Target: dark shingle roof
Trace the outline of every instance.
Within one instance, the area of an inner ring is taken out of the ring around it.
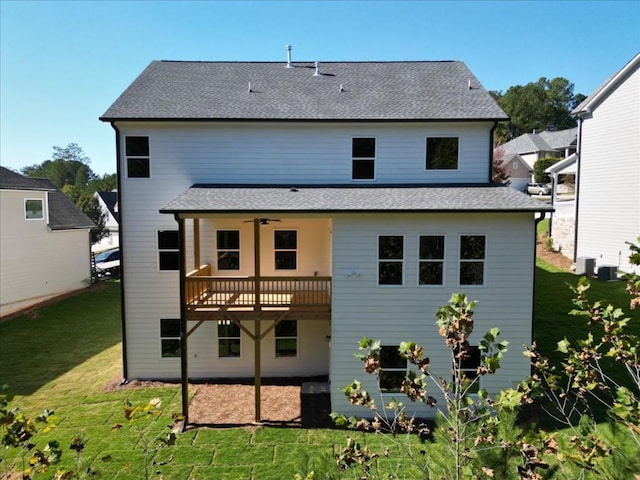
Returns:
[[[390,186],[305,186],[297,187],[285,186],[215,185],[195,184],[161,209],[160,213],[188,213],[211,212],[246,213],[358,212],[489,212],[552,211],[551,207],[516,190],[502,185],[450,186],[402,185]]]
[[[97,194],[100,197],[107,207],[112,217],[119,223],[119,215],[116,209],[116,205],[118,201],[118,193],[115,191],[98,191]]]
[[[153,61],[101,117],[102,121],[159,119],[164,120],[339,120],[506,120],[507,116],[480,84],[464,63],[457,61],[408,62],[328,62],[319,64],[320,76],[314,76],[315,69],[312,63],[296,63],[294,68],[287,68],[284,62],[195,62]]]
[[[546,151],[563,150],[567,147],[577,145],[577,127],[574,128],[556,131],[545,131],[538,133],[529,133],[523,134],[500,146],[505,153],[516,153],[523,154],[535,152]]]
[[[66,195],[59,191],[49,179],[34,178],[30,178],[11,171],[3,167],[0,167],[0,189],[13,190],[26,190],[45,191],[48,195],[48,213],[49,221],[48,226],[53,230],[82,229],[95,228],[95,225],[91,219],[83,213],[81,209],[70,200]]]

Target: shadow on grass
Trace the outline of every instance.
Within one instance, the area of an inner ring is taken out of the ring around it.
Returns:
[[[5,392],[10,401],[15,395],[30,395],[43,386],[94,356],[115,345],[121,341],[120,305],[120,284],[115,282],[108,282],[104,288],[90,289],[86,292],[60,301],[11,319],[0,324],[0,385],[7,385],[9,389]]]

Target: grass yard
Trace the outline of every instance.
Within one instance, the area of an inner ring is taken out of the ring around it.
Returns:
[[[62,460],[56,467],[81,472],[80,478],[92,478],[85,473],[89,467],[98,472],[101,479],[143,479],[145,463],[149,465],[149,477],[176,480],[211,479],[281,480],[315,471],[315,479],[325,478],[324,472],[336,474],[332,453],[345,446],[345,439],[349,434],[378,453],[390,448],[390,457],[381,456],[376,478],[386,478],[379,473],[396,473],[401,478],[424,478],[411,470],[412,461],[407,452],[399,453],[392,437],[336,430],[263,427],[189,430],[178,436],[177,445],[156,451],[148,447],[145,461],[145,444],[168,432],[167,426],[172,424],[171,414],[180,410],[180,391],[178,386],[166,388],[141,388],[104,392],[104,386],[120,374],[121,364],[119,283],[107,283],[105,288],[88,292],[40,309],[37,313],[0,323],[0,385],[6,384],[11,407],[18,406],[31,417],[47,408],[55,411],[57,427],[46,433],[40,432],[33,439],[40,449],[48,439],[57,439],[63,450]],[[541,264],[537,269],[537,285],[535,338],[543,352],[553,357],[556,342],[565,336],[575,337],[587,331],[580,321],[568,315],[571,295],[565,284],[575,284],[577,277]],[[160,398],[162,414],[137,422],[127,422],[124,413],[125,401],[143,405],[153,398]],[[593,297],[605,297],[627,310],[628,300],[622,282],[600,282],[593,280]],[[573,472],[560,462],[552,468],[558,478],[572,478]],[[80,457],[69,447],[76,436],[83,439],[85,447]],[[640,311],[634,315],[635,332],[640,333]],[[427,445],[431,456],[439,457],[437,445]],[[51,471],[35,478],[49,479],[54,476]],[[5,472],[6,458],[0,465],[0,479]],[[343,478],[356,478],[351,471]]]

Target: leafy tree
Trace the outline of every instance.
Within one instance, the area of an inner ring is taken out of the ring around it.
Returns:
[[[534,171],[535,181],[541,183],[548,183],[550,180],[549,175],[544,172],[549,167],[563,159],[555,157],[544,157],[544,158],[537,160],[533,167]]]
[[[109,235],[109,230],[106,226],[106,214],[104,214],[97,198],[90,194],[82,194],[76,203],[89,218],[96,224],[96,228],[90,230],[91,244],[99,242],[103,238]]]
[[[499,146],[494,150],[492,164],[492,181],[495,183],[504,183],[508,185],[510,182],[510,175],[507,170],[507,169],[503,163],[504,155],[504,151],[503,147]]]

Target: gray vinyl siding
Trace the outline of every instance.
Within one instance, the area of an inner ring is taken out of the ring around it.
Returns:
[[[521,353],[523,343],[530,343],[533,278],[533,214],[466,214],[372,215],[363,216],[345,215],[333,218],[333,235],[332,372],[332,409],[355,415],[366,414],[361,408],[348,405],[339,389],[355,379],[360,379],[370,392],[376,392],[375,379],[364,374],[361,362],[353,357],[360,339],[364,336],[380,340],[386,345],[397,345],[402,341],[413,340],[423,345],[430,358],[433,372],[446,377],[450,375],[450,360],[435,323],[437,308],[447,303],[453,292],[466,293],[469,299],[478,301],[475,316],[475,331],[471,340],[474,344],[492,327],[500,327],[502,339],[511,340],[511,347],[499,373],[484,379],[483,387],[495,391],[500,387],[511,386],[529,374],[528,360]],[[377,239],[380,234],[395,234],[400,232],[404,234],[404,285],[400,287],[382,287],[377,285]],[[441,287],[418,287],[418,236],[426,234],[445,235],[445,285]],[[459,237],[466,234],[486,235],[485,286],[459,286],[458,275]],[[433,409],[416,407],[416,414],[433,415]],[[347,275],[354,271],[359,272],[359,276]]]
[[[640,71],[637,67],[628,77],[593,109],[592,116],[583,121],[581,142],[577,257],[595,257],[597,266],[612,265],[631,272],[632,267],[628,261],[629,251],[625,242],[636,241],[640,233],[640,150]]]

